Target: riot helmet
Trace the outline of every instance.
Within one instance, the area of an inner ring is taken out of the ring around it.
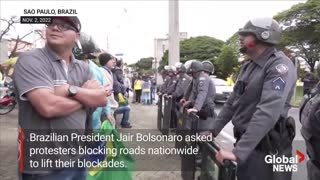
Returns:
[[[238,32],[239,35],[253,34],[259,41],[275,45],[279,43],[280,41],[281,33],[281,29],[279,23],[273,19],[268,17],[263,17],[265,18],[256,18],[248,21],[243,28],[241,28]]]
[[[186,73],[187,71],[185,66],[184,65],[180,65],[182,66],[179,68],[179,73]]]
[[[203,66],[201,62],[199,61],[195,61],[191,63],[191,68],[190,69],[191,73],[197,73],[201,71],[203,71]]]
[[[253,35],[259,43],[260,42],[266,43],[268,44],[275,45],[279,43],[280,41],[281,33],[281,29],[279,23],[273,19],[268,17],[264,17],[266,18],[258,18],[250,20],[246,23],[244,27],[239,30],[238,33],[240,36]],[[240,52],[242,53],[246,53],[248,49],[254,47],[255,45],[253,44],[249,44],[245,46],[240,48]]]
[[[198,61],[196,60],[192,59],[194,60],[189,60],[185,62],[184,66],[186,69],[186,71],[189,75],[191,72],[190,71],[191,65],[193,61]]]
[[[202,62],[203,68],[204,71],[210,74],[213,74],[214,72],[214,65],[209,61],[207,60]]]

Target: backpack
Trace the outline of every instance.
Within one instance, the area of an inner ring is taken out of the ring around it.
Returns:
[[[304,97],[300,106],[300,121],[302,125],[302,131],[304,132],[303,135],[311,136],[315,136],[320,137],[320,83],[318,83],[316,87],[307,94]]]

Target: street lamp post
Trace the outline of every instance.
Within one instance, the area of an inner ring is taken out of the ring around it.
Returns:
[[[157,62],[158,62],[156,58],[155,57],[153,61],[152,61],[154,64],[154,70],[155,68],[154,74],[155,72],[155,78],[157,84],[157,73],[158,75],[157,70]]]
[[[180,61],[179,41],[180,37],[179,28],[179,1],[177,0],[170,0],[169,3],[169,65],[174,65],[175,63]]]

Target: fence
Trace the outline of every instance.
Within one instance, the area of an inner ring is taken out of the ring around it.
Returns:
[[[157,127],[162,134],[164,135],[168,135],[170,131],[170,126],[172,119],[172,115],[171,111],[174,106],[173,107],[173,102],[172,98],[164,97],[161,95],[160,97],[159,95],[158,106],[158,112],[157,123]]]
[[[198,155],[181,155],[181,175],[184,180],[192,180],[196,179],[205,180],[236,180],[236,163],[226,159],[222,165],[216,158],[216,154],[221,148],[215,141],[211,142],[207,142],[183,141],[181,142],[176,142],[175,148],[191,147],[196,148],[200,148],[201,153]],[[179,117],[177,123],[177,127],[176,134],[184,137],[187,135],[196,135],[198,132],[198,125],[200,120],[198,115],[194,113],[188,114],[186,108],[181,108],[179,113]],[[170,122],[172,117],[171,112],[171,107],[174,107],[174,104],[171,98],[166,98],[159,97],[158,112],[158,129],[164,134],[168,134],[170,127]],[[161,107],[164,105],[166,107]]]

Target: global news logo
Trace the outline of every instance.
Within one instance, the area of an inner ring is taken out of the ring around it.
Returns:
[[[305,160],[305,155],[298,150],[296,150],[296,155],[292,157],[287,157],[283,155],[282,156],[272,155],[266,155],[265,158],[265,162],[268,164],[272,164],[273,166],[273,171],[276,172],[297,172],[298,170],[298,163],[300,163]]]

